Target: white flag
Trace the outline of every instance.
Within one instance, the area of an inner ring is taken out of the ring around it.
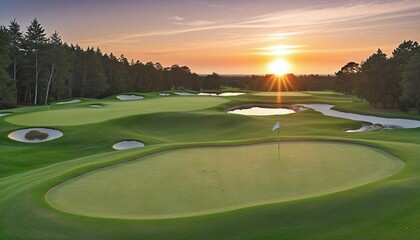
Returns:
[[[279,122],[277,122],[272,129],[272,131],[276,131],[275,130],[280,128],[280,126]]]

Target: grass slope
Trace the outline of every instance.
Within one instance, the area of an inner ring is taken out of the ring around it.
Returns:
[[[57,104],[50,110],[39,111],[25,114],[15,115],[5,118],[8,122],[19,125],[30,126],[36,125],[43,126],[66,126],[88,124],[94,123],[137,114],[144,114],[156,112],[170,112],[189,111],[207,108],[220,104],[226,101],[226,100],[222,98],[202,97],[190,98],[192,97],[184,97],[166,98],[162,97],[158,98],[154,98],[147,101],[143,100],[129,101],[111,101],[103,102],[104,107],[100,108],[91,108],[89,104],[79,104],[70,109],[66,108],[60,108],[56,109]],[[96,105],[102,102],[95,101]]]

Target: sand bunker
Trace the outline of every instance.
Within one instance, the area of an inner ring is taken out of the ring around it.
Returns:
[[[379,124],[363,124],[362,127],[361,127],[357,129],[344,129],[345,132],[353,133],[354,132],[365,132],[375,130],[386,130],[399,128],[401,127],[395,126],[383,126]]]
[[[224,97],[233,96],[237,96],[245,94],[246,93],[238,92],[225,92],[223,93],[218,94],[214,93],[200,93],[197,95],[202,96],[220,96]]]
[[[351,113],[347,113],[334,110],[330,109],[335,105],[321,104],[299,104],[304,107],[310,108],[327,116],[337,117],[356,121],[369,122],[373,124],[379,124],[383,126],[383,129],[402,128],[416,128],[420,127],[420,121],[414,120],[403,119],[393,118],[386,118],[364,115]]]
[[[165,97],[170,96],[170,93],[159,93],[160,96],[164,96]]]
[[[58,130],[46,128],[26,128],[28,129],[23,129],[15,131],[9,134],[8,137],[13,140],[21,142],[30,143],[37,143],[44,142],[59,138],[59,137],[63,136],[63,132],[62,132]]]
[[[196,95],[200,96],[218,96],[218,94],[214,93],[200,93]]]
[[[88,105],[92,108],[101,108],[104,106],[100,104],[90,104],[92,105]]]
[[[182,96],[194,96],[198,94],[187,92],[175,92],[175,94]]]
[[[242,95],[247,93],[237,92],[225,92],[218,95],[219,96],[237,96]]]
[[[143,147],[145,146],[145,144],[141,142],[132,140],[125,140],[127,141],[122,141],[115,143],[112,147],[117,150],[122,150],[134,148]]]
[[[363,132],[375,130],[380,129],[382,129],[382,127],[378,125],[368,124],[363,124],[362,127],[361,127],[357,129],[345,129],[344,131],[349,133],[358,132]]]
[[[126,100],[140,100],[145,98],[143,96],[133,95],[119,95],[115,97],[117,98],[117,99],[125,101]]]
[[[278,108],[258,107],[250,107],[252,108],[241,109],[237,109],[227,112],[230,113],[243,115],[256,116],[261,116],[280,115],[285,115],[295,113],[293,110],[285,108]]]
[[[72,100],[60,102],[56,103],[59,104],[67,104],[78,103],[82,101],[79,99],[74,99]]]
[[[0,117],[12,114],[10,113],[0,113]]]

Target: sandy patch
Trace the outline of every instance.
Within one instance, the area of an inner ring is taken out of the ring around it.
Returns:
[[[0,113],[0,117],[12,114],[10,113]]]
[[[62,136],[63,136],[63,132],[62,132],[58,130],[46,128],[26,128],[28,129],[23,129],[12,132],[8,135],[9,138],[16,141],[28,143],[37,143],[44,142],[56,139]],[[26,139],[25,136],[28,132],[35,131],[33,130],[48,134],[48,135],[49,136],[42,140],[37,139],[31,140]]]
[[[194,96],[198,94],[187,92],[175,92],[175,94],[182,96]]]
[[[145,144],[141,142],[132,140],[125,140],[127,141],[122,141],[115,143],[112,147],[117,150],[122,150],[134,148],[143,147],[145,146]]]
[[[237,92],[225,92],[223,93],[218,94],[214,93],[200,93],[197,95],[202,96],[219,96],[226,97],[233,96],[237,96],[242,95],[247,93]]]
[[[237,96],[242,95],[247,93],[237,92],[225,92],[218,95],[219,96]]]
[[[172,95],[169,93],[159,93],[160,96],[166,97]]]
[[[74,99],[72,100],[60,102],[56,103],[59,104],[67,104],[78,103],[82,101],[79,99]]]
[[[218,96],[218,94],[214,93],[200,93],[196,95],[200,96]]]
[[[117,99],[125,101],[128,100],[140,100],[145,98],[143,96],[133,95],[119,95],[115,97],[117,98]]]

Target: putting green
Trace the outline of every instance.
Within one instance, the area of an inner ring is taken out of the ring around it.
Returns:
[[[281,142],[280,160],[277,155],[277,144],[273,143],[228,147],[208,147],[192,148],[169,151],[148,156],[135,161],[97,170],[69,180],[54,187],[47,193],[46,198],[51,205],[60,210],[76,214],[98,217],[136,219],[170,218],[206,214],[236,209],[245,207],[311,197],[348,189],[387,177],[399,171],[403,166],[403,162],[378,149],[354,144],[319,142]]]
[[[156,98],[137,101],[116,101],[106,102],[106,106],[101,108],[91,108],[83,105],[78,107],[61,109],[41,111],[11,116],[5,119],[8,122],[20,125],[29,126],[63,126],[89,124],[127,116],[141,114],[160,112],[189,111],[212,107],[228,101],[228,100],[221,98],[207,97],[203,97],[186,97],[164,98]]]
[[[280,92],[280,96],[289,96],[293,97],[296,96],[310,96],[310,95],[303,92]],[[278,92],[260,92],[253,94],[256,96],[278,96]]]

